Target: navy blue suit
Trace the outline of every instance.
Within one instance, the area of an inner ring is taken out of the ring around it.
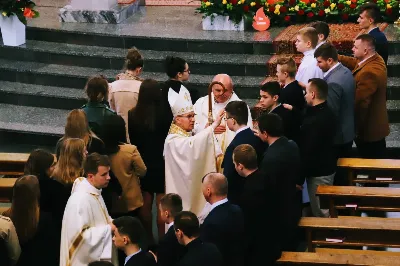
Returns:
[[[207,242],[215,244],[222,255],[223,259],[223,266],[244,266],[244,250],[245,246],[244,231],[244,219],[242,211],[239,206],[226,202],[216,207],[208,214],[201,227],[200,237],[203,242]]]
[[[375,50],[383,59],[385,63],[385,65],[387,65],[388,57],[388,42],[386,37],[384,33],[380,31],[381,30],[377,27],[370,31],[369,34],[373,36],[375,38],[376,44]]]
[[[244,180],[236,171],[234,165],[232,157],[234,149],[238,146],[242,144],[248,144],[252,146],[256,150],[259,163],[261,160],[264,152],[266,148],[266,144],[263,143],[258,137],[254,135],[253,131],[249,127],[237,134],[227,148],[225,154],[222,166],[224,169],[223,173],[226,177],[228,181],[228,197],[229,201],[233,204],[237,204],[240,202],[240,198],[243,187]]]
[[[183,255],[185,250],[184,246],[180,245],[176,237],[174,230],[174,226],[171,226],[168,230],[164,237],[160,240],[159,245],[157,252],[157,259],[158,257],[157,265],[166,266],[174,266],[178,264],[180,259]]]

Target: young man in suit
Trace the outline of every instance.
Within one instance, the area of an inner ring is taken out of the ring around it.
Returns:
[[[239,206],[230,203],[227,198],[228,190],[228,183],[226,178],[223,174],[217,173],[210,173],[203,178],[202,183],[202,191],[205,199],[210,205],[211,210],[205,219],[201,227],[201,239],[205,242],[209,242],[214,244],[217,246],[223,257],[223,266],[242,266],[244,262],[244,256],[243,252],[245,231],[244,233],[244,221],[243,214]]]
[[[365,30],[367,33],[375,38],[376,46],[376,52],[382,57],[387,67],[388,55],[388,42],[386,37],[384,33],[380,31],[379,27],[379,23],[382,22],[380,8],[374,3],[370,2],[365,4],[360,7],[360,13],[359,17],[357,21],[361,29]]]
[[[300,145],[300,151],[302,162],[302,176],[306,178],[308,191],[312,212],[315,217],[329,217],[328,210],[321,210],[319,202],[319,198],[315,195],[318,185],[332,185],[336,169],[336,158],[334,150],[334,139],[336,132],[336,118],[333,112],[328,106],[326,101],[328,93],[328,84],[322,79],[314,78],[307,85],[305,98],[308,105],[301,128]]]
[[[201,240],[199,236],[200,232],[200,228],[198,219],[194,213],[187,211],[182,211],[176,215],[173,227],[174,227],[176,237],[181,245],[185,246],[186,252],[180,261],[178,265],[181,266],[222,266],[222,256],[218,249],[214,244],[210,243],[205,243]]]
[[[284,135],[288,138],[293,140],[297,142],[298,138],[299,131],[300,125],[300,119],[296,113],[296,111],[292,111],[286,108],[281,104],[280,99],[280,94],[281,90],[278,82],[274,81],[265,83],[260,90],[260,105],[271,113],[276,114],[280,116],[283,122],[284,128]]]
[[[264,179],[268,206],[267,211],[268,217],[274,217],[275,219],[269,218],[265,220],[265,228],[269,228],[268,235],[268,241],[271,246],[268,250],[268,262],[271,263],[280,257],[282,250],[295,250],[297,246],[297,225],[301,215],[301,192],[303,181],[300,177],[300,155],[298,147],[296,143],[283,136],[283,126],[282,119],[276,114],[270,113],[260,117],[258,121],[259,125],[259,129],[257,133],[261,140],[269,144],[259,168],[264,175]]]
[[[244,253],[245,253],[245,265],[257,265],[260,261],[264,261],[265,257],[265,252],[270,248],[266,244],[265,238],[262,235],[265,228],[265,222],[267,218],[266,212],[261,210],[267,210],[266,193],[264,185],[264,176],[258,169],[258,163],[257,154],[254,148],[251,145],[243,144],[236,147],[233,152],[233,160],[237,173],[246,179],[241,197],[240,205],[243,211],[245,232],[245,241],[246,245]]]
[[[353,141],[355,136],[354,117],[355,84],[353,76],[350,70],[338,62],[338,54],[336,49],[331,43],[325,43],[317,49],[314,54],[317,60],[318,65],[324,73],[324,79],[328,85],[327,105],[333,111],[337,119],[337,124],[334,145],[337,158],[350,157]],[[347,185],[346,175],[337,173],[335,177],[335,185]]]
[[[385,137],[389,135],[389,124],[386,103],[387,75],[387,70],[384,62],[382,58],[375,50],[375,41],[374,37],[368,34],[364,34],[358,36],[354,42],[353,52],[355,57],[339,56],[339,61],[344,65],[351,69],[356,83],[355,104],[355,118],[356,136],[355,140],[360,157],[365,158],[385,158],[386,146]]]
[[[300,112],[304,109],[305,105],[304,96],[304,92],[303,87],[299,85],[299,82],[295,78],[297,70],[296,63],[292,57],[282,57],[277,60],[277,74],[278,82],[283,85],[280,94],[280,102],[283,104],[288,104],[293,106],[294,111],[298,111]]]
[[[153,266],[157,265],[154,255],[148,252],[142,250],[141,247],[145,245],[146,239],[145,241],[146,234],[142,225],[138,219],[133,217],[128,216],[125,216],[114,219],[112,222],[116,228],[114,232],[113,241],[116,247],[124,252],[126,255],[124,266]]]
[[[228,199],[233,204],[239,204],[240,197],[243,186],[243,180],[236,171],[232,158],[233,151],[239,144],[251,144],[256,150],[258,155],[261,159],[266,147],[266,146],[259,138],[255,136],[253,132],[248,125],[248,108],[246,103],[242,101],[232,101],[225,106],[226,116],[226,124],[230,131],[235,132],[235,136],[229,146],[227,147],[222,165],[224,170],[223,173],[226,177],[228,181]]]
[[[160,213],[161,218],[166,225],[167,223],[168,231],[164,236],[159,242],[159,246],[157,252],[157,264],[164,266],[175,266],[179,261],[184,251],[182,246],[178,243],[173,226],[175,217],[183,209],[182,204],[182,199],[178,194],[170,193],[161,198],[159,207]]]

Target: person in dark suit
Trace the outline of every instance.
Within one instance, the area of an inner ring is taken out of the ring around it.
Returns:
[[[173,266],[177,264],[182,256],[184,252],[184,248],[179,243],[175,235],[174,227],[173,227],[175,216],[183,210],[182,204],[182,200],[180,196],[173,193],[169,193],[161,198],[159,208],[162,220],[168,227],[168,231],[164,236],[159,242],[157,253],[157,264],[164,266]]]
[[[283,85],[279,96],[281,104],[288,104],[292,106],[294,111],[299,111],[298,115],[301,116],[301,111],[305,108],[304,92],[303,88],[295,78],[297,70],[296,63],[292,57],[282,57],[277,60],[277,74],[278,82]]]
[[[264,224],[267,217],[265,210],[267,210],[268,206],[266,200],[266,194],[264,184],[264,177],[261,171],[258,170],[258,163],[257,154],[254,148],[251,145],[243,144],[236,147],[233,152],[233,160],[237,173],[241,176],[245,178],[245,181],[240,200],[240,206],[242,209],[244,218],[245,238],[246,247],[245,250],[245,265],[256,265],[264,259],[266,248],[267,248],[265,238],[261,236],[264,229]]]
[[[384,61],[386,66],[388,61],[388,43],[387,39],[385,35],[379,28],[379,24],[382,20],[380,8],[375,3],[370,2],[363,4],[360,8],[360,13],[359,17],[357,21],[361,29],[365,30],[365,32],[374,37],[376,45],[375,49],[378,54],[382,57]]]
[[[284,130],[284,135],[289,139],[293,140],[297,143],[299,132],[300,124],[300,120],[298,114],[295,110],[290,110],[286,108],[281,104],[280,99],[280,95],[281,91],[279,83],[275,81],[265,83],[260,90],[260,105],[271,113],[276,114],[280,116],[283,122]]]
[[[303,183],[299,175],[300,169],[300,153],[297,144],[293,141],[283,136],[283,123],[281,118],[276,114],[270,113],[260,117],[258,122],[259,128],[257,134],[261,140],[269,144],[259,168],[264,177],[264,182],[266,201],[268,205],[267,214],[269,218],[265,219],[265,225],[269,248],[265,249],[265,265],[269,265],[273,264],[275,260],[279,258],[283,250],[294,251],[297,246],[297,225],[301,215],[301,186]]]
[[[213,243],[217,246],[223,257],[223,265],[228,266],[239,266],[244,265],[244,256],[243,252],[244,240],[244,219],[242,211],[239,206],[230,203],[227,198],[228,190],[228,182],[225,176],[219,173],[210,173],[203,178],[202,183],[202,189],[204,197],[210,205],[210,210],[201,227],[201,232],[200,236],[203,241]]]
[[[124,252],[126,255],[124,266],[153,266],[157,265],[156,260],[153,254],[149,252],[145,251],[147,247],[146,238],[146,234],[144,229],[142,225],[138,219],[130,216],[124,216],[117,218],[112,221],[112,227],[115,226],[113,241],[116,247]]]
[[[181,266],[223,266],[222,256],[218,249],[215,245],[211,243],[207,243],[203,242],[199,236],[200,232],[200,227],[198,219],[194,213],[187,211],[182,211],[176,215],[173,227],[174,227],[176,237],[181,245],[185,246],[186,252],[180,261],[178,265]]]
[[[319,202],[319,198],[315,195],[318,185],[332,185],[336,169],[336,159],[334,147],[334,139],[336,132],[336,118],[333,112],[329,107],[326,100],[328,96],[328,84],[324,80],[317,78],[312,78],[307,85],[305,98],[308,105],[305,114],[301,128],[300,151],[302,162],[302,177],[306,178],[308,193],[310,199],[310,203],[313,215],[317,217],[329,217],[329,210],[321,210]]]
[[[226,116],[226,123],[228,128],[236,134],[234,138],[227,148],[225,154],[222,166],[224,170],[223,173],[226,177],[228,181],[228,200],[233,204],[238,204],[243,186],[243,178],[239,176],[235,169],[232,158],[233,151],[239,144],[249,144],[255,148],[259,159],[261,158],[265,150],[266,146],[259,138],[255,136],[252,130],[247,126],[248,122],[248,108],[246,103],[242,101],[232,101],[225,106]]]

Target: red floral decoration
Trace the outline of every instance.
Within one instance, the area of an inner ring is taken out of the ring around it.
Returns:
[[[250,9],[248,5],[244,5],[243,8],[243,9],[245,12],[249,12],[249,8]]]
[[[386,10],[386,14],[391,15],[393,14],[391,13],[393,13],[391,8],[390,8]]]
[[[345,14],[342,15],[342,19],[344,20],[348,20],[349,19],[349,15],[345,13]]]
[[[233,5],[237,5],[238,1],[239,0],[230,0],[230,3]],[[204,1],[205,0],[203,0],[203,1]]]
[[[284,19],[286,22],[290,22],[291,18],[290,16],[285,16]]]
[[[269,8],[269,12],[272,13],[275,11],[275,6],[270,6]]]
[[[312,12],[308,12],[307,15],[307,17],[312,18],[314,15],[314,13]]]
[[[325,14],[324,10],[320,10],[318,13],[318,16],[322,17],[322,16],[326,15]]]
[[[305,13],[305,11],[303,10],[299,10],[297,13],[298,15],[303,16]]]
[[[329,2],[331,1],[325,1],[324,0],[323,5],[325,8],[329,7],[331,3]]]
[[[279,11],[281,12],[279,13],[286,13],[287,12],[287,8],[285,6],[281,6]]]
[[[337,6],[338,9],[340,10],[344,9],[345,5],[343,3],[339,3]]]
[[[29,8],[25,8],[23,13],[24,17],[31,18],[32,18],[36,15],[35,14],[33,10]]]
[[[289,5],[291,6],[295,6],[296,4],[296,0],[289,0]]]
[[[351,5],[350,3],[350,8],[353,9],[355,9],[357,7],[356,4],[352,3]]]

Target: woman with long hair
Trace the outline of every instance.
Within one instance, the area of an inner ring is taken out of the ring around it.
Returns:
[[[126,135],[128,130],[128,111],[136,106],[138,100],[139,90],[142,80],[139,76],[140,76],[143,70],[144,61],[143,57],[137,49],[134,47],[129,49],[125,59],[124,68],[124,72],[118,75],[116,81],[110,83],[109,95],[108,99],[110,104],[111,109],[115,111],[124,119],[126,128]],[[128,141],[129,143],[129,138],[127,134]]]
[[[104,145],[102,140],[90,129],[88,121],[86,115],[84,111],[80,109],[74,109],[68,114],[66,123],[64,136],[57,142],[56,147],[56,155],[58,159],[60,155],[60,146],[62,142],[66,139],[71,138],[79,138],[83,140],[85,144],[86,148],[89,153],[97,152],[98,153],[103,153]]]
[[[65,197],[69,197],[64,194],[64,189],[63,185],[51,178],[55,167],[56,161],[54,155],[47,151],[41,149],[37,149],[32,151],[29,157],[25,166],[24,173],[26,175],[34,175],[39,179],[40,192],[41,194],[39,203],[41,210],[52,214],[54,221],[61,230],[61,225],[63,214],[65,207]]]
[[[39,182],[36,176],[29,175],[18,178],[13,188],[13,194],[11,208],[4,213],[6,216],[10,217],[14,224],[21,247],[21,254],[17,265],[57,265],[59,245],[55,237],[56,233],[52,222],[51,215],[45,212],[41,211],[39,203],[40,195],[40,191]]]
[[[60,156],[58,161],[51,177],[65,186],[69,192],[72,188],[73,183],[78,177],[82,177],[84,173],[83,163],[87,153],[86,146],[84,140],[77,138],[69,138],[64,140],[60,146]]]
[[[163,154],[164,142],[168,132],[168,127],[166,130],[166,121],[163,120],[163,110],[160,104],[161,100],[161,86],[156,80],[148,79],[143,81],[141,87],[137,106],[128,112],[129,127],[129,135],[131,139],[131,143],[137,147],[147,168],[147,174],[141,181],[141,185],[143,197],[143,206],[140,210],[140,217],[144,225],[149,236],[149,241],[154,241],[152,230],[152,206],[155,194],[156,196],[156,206],[159,206],[160,201],[165,192],[165,170]],[[163,236],[165,232],[164,224],[161,219],[160,214],[157,207],[157,221],[159,238]]]

